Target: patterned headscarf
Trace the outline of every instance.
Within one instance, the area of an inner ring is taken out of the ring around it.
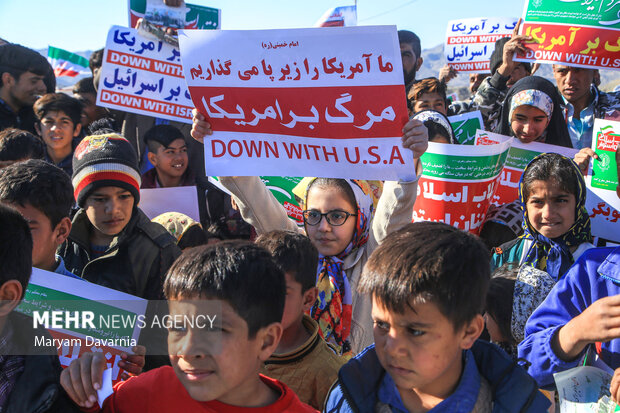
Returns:
[[[377,181],[371,181],[346,179],[353,192],[357,203],[357,219],[354,233],[351,241],[341,253],[335,256],[325,256],[320,254],[317,270],[317,277],[318,297],[310,312],[311,317],[318,322],[320,335],[326,340],[334,342],[342,353],[348,352],[350,348],[348,338],[350,334],[352,314],[352,293],[349,281],[344,270],[344,260],[349,254],[354,253],[368,241],[370,225],[382,187],[381,183]],[[302,209],[306,209],[308,188],[315,178],[304,178],[293,191],[302,201]]]
[[[504,100],[500,114],[500,118],[494,132],[508,136],[515,136],[511,126],[513,99],[523,91],[534,90],[538,91],[547,96],[551,100],[552,104],[550,112],[549,122],[542,136],[537,140],[545,143],[572,148],[572,144],[565,119],[561,107],[562,99],[559,94],[555,85],[548,80],[538,76],[526,76],[515,83],[509,90]],[[542,98],[541,102],[546,99]],[[546,107],[546,105],[540,105]]]
[[[192,226],[197,225],[202,228],[201,224],[195,221],[185,214],[177,212],[166,212],[152,219],[152,221],[161,225],[179,242],[186,231]]]
[[[549,154],[541,154],[534,158],[525,169],[519,185],[519,198],[524,218],[523,223],[524,233],[520,238],[534,241],[525,257],[524,264],[528,264],[535,268],[545,271],[557,281],[567,271],[574,261],[570,248],[592,240],[590,218],[585,206],[586,194],[586,187],[584,179],[577,165],[570,159],[562,155],[558,155],[568,161],[577,180],[577,188],[575,214],[575,221],[568,231],[559,237],[550,239],[537,232],[531,224],[528,217],[524,192],[523,178],[527,172],[528,168],[540,158]]]
[[[544,112],[548,120],[550,120],[552,115],[554,106],[551,98],[545,93],[536,89],[528,89],[517,92],[512,98],[510,102],[510,109],[509,118],[511,121],[515,108],[525,105],[532,106]]]
[[[441,113],[433,110],[423,110],[416,113],[412,118],[422,122],[426,124],[426,122],[432,122],[442,127],[449,135],[449,140],[451,144],[460,144],[456,138],[452,127],[447,117]]]

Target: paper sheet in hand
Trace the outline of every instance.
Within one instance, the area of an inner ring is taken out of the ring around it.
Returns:
[[[200,219],[198,203],[197,190],[195,186],[186,186],[182,187],[158,188],[140,190],[140,200],[139,207],[151,220],[164,212],[180,212],[199,222]]]

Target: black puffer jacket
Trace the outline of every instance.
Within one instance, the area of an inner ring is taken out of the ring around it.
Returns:
[[[59,254],[64,260],[68,270],[90,282],[150,300],[163,299],[163,280],[168,269],[181,252],[176,245],[176,241],[161,225],[151,222],[139,208],[135,207],[129,222],[123,230],[112,242],[103,256],[91,260],[89,234],[91,224],[83,209],[79,210],[73,220],[73,226],[69,237],[59,250]]]

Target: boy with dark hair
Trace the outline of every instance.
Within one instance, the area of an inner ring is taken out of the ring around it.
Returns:
[[[16,162],[32,159],[42,159],[44,155],[44,146],[40,139],[29,132],[23,130],[10,128],[0,131],[0,169]]]
[[[408,225],[389,235],[369,258],[359,283],[358,290],[371,295],[375,343],[341,368],[337,382],[330,392],[324,412],[376,411],[481,412],[544,412],[550,403],[538,390],[535,382],[502,351],[493,344],[477,340],[484,327],[482,313],[490,277],[489,255],[485,246],[477,237],[443,223],[423,222]]]
[[[302,401],[317,409],[321,409],[330,387],[337,378],[338,369],[346,362],[345,358],[339,357],[336,353],[318,334],[318,324],[307,314],[317,299],[316,276],[316,264],[318,260],[318,252],[308,237],[297,232],[283,231],[274,231],[260,235],[256,240],[256,244],[268,250],[272,255],[276,264],[285,273],[286,287],[286,297],[282,325],[283,331],[281,340],[273,355],[265,363],[265,375],[282,381],[296,393]]]
[[[436,78],[431,77],[416,82],[410,90],[408,96],[412,113],[414,114],[426,109],[434,110],[446,116],[447,116],[447,109],[446,86]]]
[[[164,275],[174,260],[180,253],[174,238],[159,224],[152,223],[138,207],[140,179],[136,154],[128,141],[117,134],[89,135],[76,148],[73,159],[73,183],[74,195],[79,209],[73,219],[70,235],[59,251],[70,271],[91,282],[147,299],[162,299],[162,283]]]
[[[148,148],[148,152],[147,156],[149,161],[154,167],[142,175],[142,184],[141,188],[153,188],[187,186],[195,185],[195,178],[188,166],[189,161],[186,141],[181,131],[174,126],[161,124],[152,127],[146,132],[144,137],[145,143]]]
[[[27,130],[32,133],[36,133],[34,127],[35,119],[32,106],[39,96],[47,92],[45,78],[48,73],[53,72],[50,65],[44,57],[34,50],[15,44],[0,44],[0,130],[11,127]]]
[[[20,162],[0,170],[0,203],[7,204],[19,211],[27,221],[33,238],[32,259],[32,266],[48,271],[54,272],[72,277],[79,278],[67,270],[61,257],[56,254],[56,250],[67,238],[71,230],[70,212],[73,205],[73,197],[70,179],[61,169],[41,160],[29,160],[24,162]]]
[[[35,102],[34,107],[35,114],[38,120],[35,127],[46,145],[45,160],[57,166],[67,173],[69,177],[72,173],[72,159],[73,151],[79,142],[79,137],[81,130],[81,123],[82,105],[77,99],[70,97],[63,93],[50,93],[43,96]]]
[[[28,412],[72,412],[76,410],[61,388],[59,380],[61,369],[56,348],[36,347],[34,337],[42,336],[50,337],[43,329],[33,329],[32,319],[13,310],[19,305],[28,284],[32,268],[32,240],[27,223],[18,211],[5,205],[0,204],[0,283],[0,390],[0,410],[7,413]]]
[[[74,97],[82,103],[83,107],[81,120],[82,128],[87,128],[88,125],[97,120],[108,116],[108,111],[104,108],[100,107],[96,105],[97,94],[93,82],[93,77],[88,77],[80,80],[74,85],[72,90]]]
[[[159,368],[117,384],[114,393],[103,402],[103,412],[161,412],[184,411],[223,412],[316,412],[312,408],[300,402],[296,395],[283,383],[258,374],[260,367],[277,347],[282,331],[281,321],[285,299],[285,287],[284,276],[267,251],[250,243],[242,242],[224,242],[213,245],[197,247],[186,251],[172,266],[166,278],[164,290],[169,303],[170,315],[192,318],[198,315],[213,313],[214,306],[221,306],[221,313],[216,315],[215,333],[208,328],[190,327],[171,330],[168,337],[168,349],[172,365]],[[100,411],[95,403],[96,397],[95,387],[99,388],[105,358],[100,354],[86,353],[63,372],[61,379],[63,386],[74,401],[90,411]],[[219,343],[213,347],[213,334],[218,334]]]

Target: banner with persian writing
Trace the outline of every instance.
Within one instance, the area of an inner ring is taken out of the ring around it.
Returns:
[[[312,176],[387,180],[412,179],[415,175],[412,152],[401,146],[402,129],[408,118],[402,72],[402,66],[396,26],[368,26],[280,30],[236,31],[180,31],[179,38],[184,73],[195,107],[209,119],[215,133],[205,141],[206,175],[229,176],[233,175]]]
[[[525,168],[533,158],[542,153],[550,152],[559,153],[572,159],[578,150],[572,148],[568,148],[536,142],[526,143],[522,143],[516,139],[512,139],[511,147],[503,170],[502,171],[497,190],[493,198],[492,203],[496,205],[503,205],[514,201],[518,199],[518,190],[521,177]],[[498,134],[479,130],[476,135],[476,140],[475,145],[492,145],[501,142],[505,142],[512,138]]]
[[[413,222],[425,221],[443,222],[478,235],[494,194],[510,148],[510,140],[499,144],[484,146],[469,146],[445,144],[429,142],[429,148],[421,158],[425,172],[420,178],[418,184],[418,196],[414,205]]]
[[[179,50],[166,42],[146,38],[139,35],[137,30],[114,25],[109,31],[104,54],[97,96],[97,106],[187,123],[191,123],[193,105],[183,75]]]
[[[620,243],[620,190],[619,177],[620,171],[616,151],[620,142],[620,122],[595,119],[594,126],[592,148],[600,159],[591,159],[586,180],[588,191],[586,206],[590,214],[593,234],[600,237]]]
[[[554,63],[571,66],[620,70],[620,1],[590,0],[584,1],[568,0],[527,0],[524,9],[524,23],[520,32],[533,38],[531,42],[525,44],[527,51],[515,57],[515,61]]]
[[[484,17],[453,20],[448,22],[444,52],[447,64],[460,72],[467,73],[486,73],[490,72],[489,62],[497,40],[504,37],[510,37],[517,22],[518,18],[494,17]]]

